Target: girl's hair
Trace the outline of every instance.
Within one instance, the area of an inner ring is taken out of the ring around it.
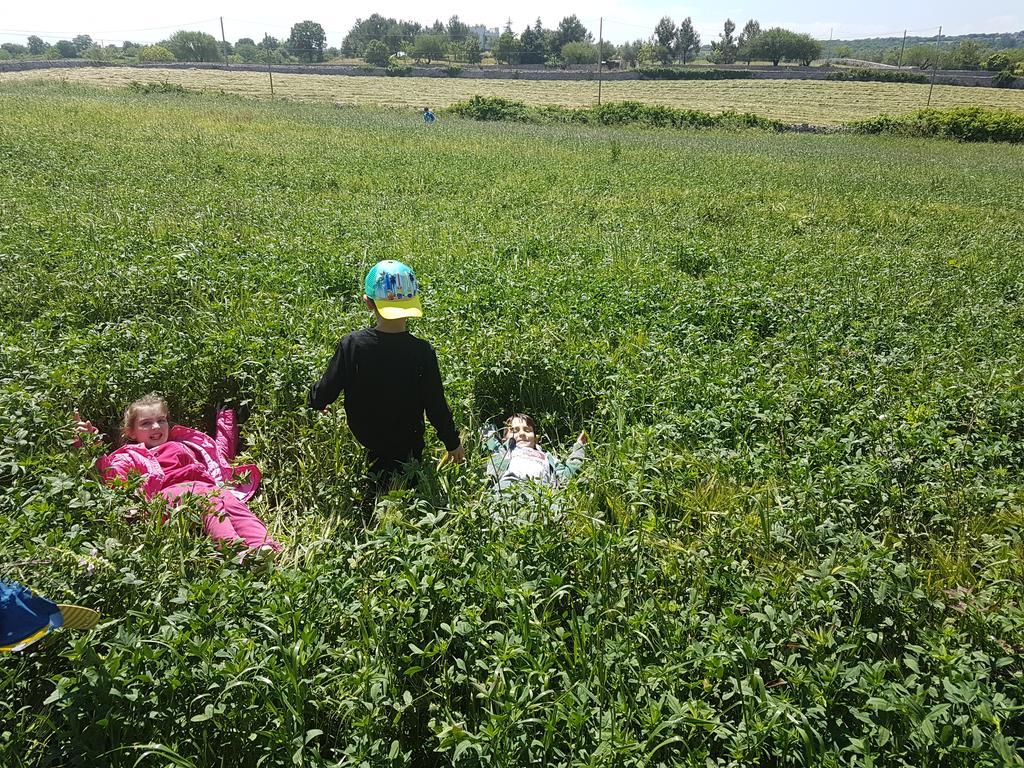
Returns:
[[[122,425],[122,432],[125,437],[129,437],[129,431],[134,429],[135,422],[141,409],[155,406],[159,406],[165,415],[169,415],[169,411],[166,401],[161,397],[153,392],[138,399],[130,404],[126,409],[124,413]]]
[[[505,420],[504,424],[506,428],[510,428],[511,424],[514,419],[520,419],[526,423],[535,434],[537,430],[535,420],[529,415],[522,413],[514,413]]]

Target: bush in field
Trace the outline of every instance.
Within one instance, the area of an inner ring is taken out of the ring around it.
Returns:
[[[529,107],[523,103],[497,98],[474,96],[471,100],[453,105],[447,111],[458,116],[476,120],[499,120],[542,123],[585,123],[601,125],[632,125],[651,128],[707,128],[711,127],[752,128],[777,131],[785,128],[781,122],[746,113],[726,112],[716,115],[705,112],[632,102],[610,102],[598,106],[573,109],[559,106]]]
[[[528,109],[524,103],[497,97],[491,97],[473,96],[470,100],[452,105],[446,111],[457,116],[480,121],[523,121],[527,120]]]
[[[138,55],[139,62],[172,62],[176,60],[174,53],[166,47],[161,45],[150,45],[140,49]]]
[[[1016,77],[1007,69],[1005,69],[1000,71],[994,76],[992,81],[994,86],[1004,88],[1013,86],[1016,81]]]
[[[1011,68],[1011,60],[1007,54],[1003,53],[994,53],[985,61],[985,69],[989,71],[999,72]]]
[[[378,67],[386,67],[389,62],[391,54],[384,42],[377,40],[373,40],[369,42],[364,50],[363,57],[367,63],[371,64]]]
[[[412,66],[404,61],[399,59],[391,58],[384,71],[386,76],[398,77],[410,75],[412,72]]]
[[[907,115],[894,117],[883,115],[873,119],[851,123],[849,127],[853,132],[878,134],[883,133],[911,136],[952,138],[963,141],[1002,141],[1016,143],[1024,142],[1024,114],[1003,110],[987,109],[979,107],[958,107],[945,110],[935,109],[922,109]]]

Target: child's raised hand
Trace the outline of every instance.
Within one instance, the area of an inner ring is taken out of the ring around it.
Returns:
[[[96,434],[99,430],[88,420],[83,420],[78,409],[75,409],[74,415],[76,432],[80,434]]]
[[[77,407],[74,412],[75,428],[76,438],[73,443],[73,447],[78,448],[82,447],[83,443],[82,438],[87,435],[92,436],[98,434],[98,429],[88,420],[83,420]]]
[[[582,430],[576,441],[582,444],[588,444],[589,438],[585,430]]]

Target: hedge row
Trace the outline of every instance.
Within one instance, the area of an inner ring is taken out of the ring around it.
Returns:
[[[825,79],[836,81],[870,81],[925,84],[929,82],[928,76],[923,74],[898,70],[865,69],[859,69],[841,70],[829,73]]]
[[[462,117],[484,121],[511,121],[543,124],[564,123],[606,125],[632,125],[661,128],[708,128],[712,127],[755,128],[778,131],[786,130],[784,123],[749,113],[726,112],[719,114],[632,102],[609,103],[594,107],[570,108],[555,106],[533,107],[520,102],[494,97],[473,96],[470,100],[452,105],[446,112]]]
[[[749,79],[753,77],[753,72],[748,70],[728,70],[701,68],[686,69],[664,67],[660,68],[644,68],[639,70],[639,79],[674,80],[716,80],[739,79]]]
[[[521,102],[495,97],[474,96],[470,100],[457,103],[446,109],[446,113],[479,121],[507,121],[540,124],[562,123],[604,125],[633,125],[658,128],[755,128],[774,131],[807,130],[807,126],[789,126],[779,121],[748,113],[724,112],[719,114],[632,102],[609,103],[594,107],[570,108],[555,106],[533,107]],[[977,107],[958,107],[945,110],[924,109],[902,116],[881,115],[874,118],[850,123],[840,130],[856,133],[950,138],[963,141],[1003,141],[1015,143],[1024,142],[1024,113]]]
[[[1024,142],[1024,114],[1006,110],[975,107],[957,107],[945,110],[933,109],[922,109],[906,115],[898,116],[881,115],[871,119],[850,123],[848,128],[854,132],[872,134],[890,134],[921,137],[940,137],[968,141],[1002,141],[1016,143]]]

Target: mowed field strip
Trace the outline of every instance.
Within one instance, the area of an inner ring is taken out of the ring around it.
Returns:
[[[601,89],[603,101],[634,101],[715,112],[730,110],[748,112],[789,122],[833,125],[886,113],[901,114],[927,106],[929,85],[793,80],[739,80],[735,81],[606,81]],[[274,74],[275,96],[292,100],[378,106],[421,106],[444,107],[476,95],[516,99],[532,105],[588,106],[597,102],[597,81],[500,80],[460,78],[388,77]],[[120,88],[134,82],[170,82],[192,90],[219,91],[259,98],[271,97],[267,73],[211,70],[145,69],[104,67],[0,73],[0,83],[40,80],[55,80]],[[935,85],[930,106],[941,108],[974,105],[1024,111],[1024,90],[946,86]]]

